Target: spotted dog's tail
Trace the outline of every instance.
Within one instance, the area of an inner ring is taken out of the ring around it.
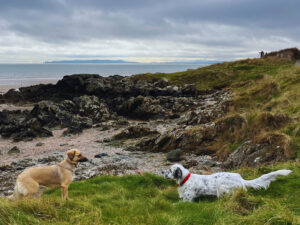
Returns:
[[[285,176],[289,175],[292,171],[290,170],[285,169],[276,171],[266,174],[265,174],[260,177],[256,179],[250,180],[245,180],[244,183],[246,187],[251,187],[257,189],[258,189],[262,188],[267,189],[271,182],[275,180],[278,176]]]

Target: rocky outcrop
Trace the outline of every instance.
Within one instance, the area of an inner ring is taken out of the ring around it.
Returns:
[[[244,133],[247,122],[244,118],[238,115],[233,115],[235,116],[226,117],[219,120],[218,121],[195,126],[179,126],[173,129],[167,131],[156,137],[144,138],[137,143],[136,148],[144,151],[163,152],[167,152],[173,149],[179,148],[186,152],[193,152],[199,154],[215,154],[219,149],[211,149],[207,148],[207,144],[208,145],[220,136],[228,135],[225,139],[232,139],[233,142],[237,138],[241,138]]]
[[[204,95],[197,92],[195,85],[191,84],[182,86],[170,85],[166,79],[161,79],[150,81],[136,80],[119,76],[103,77],[96,75],[90,75],[83,74],[79,75],[66,76],[54,85],[39,85],[21,88],[18,90],[11,90],[2,96],[3,101],[16,103],[37,102],[30,113],[17,112],[20,114],[18,120],[10,116],[11,112],[4,114],[0,114],[0,133],[2,137],[15,139],[15,141],[24,140],[30,140],[35,137],[46,137],[52,135],[51,130],[56,127],[67,128],[65,135],[75,134],[79,133],[84,129],[89,128],[96,124],[100,125],[104,122],[110,119],[119,121],[120,116],[124,117],[144,120],[153,119],[175,119],[181,117],[179,124],[192,125],[207,123],[221,116],[226,112],[230,93],[225,91],[216,91],[210,94]]]
[[[246,166],[251,167],[255,167],[265,163],[272,163],[281,161],[286,160],[286,156],[284,155],[284,151],[282,147],[282,146],[269,143],[265,142],[259,143],[254,143],[251,141],[246,141],[232,153],[229,156],[223,165],[225,168],[230,169]]]
[[[0,112],[0,133],[2,137],[11,138],[16,141],[25,140],[30,140],[35,137],[47,137],[52,135],[51,128],[59,127],[69,129],[63,134],[67,135],[80,133],[84,129],[92,127],[92,124],[106,121],[111,118],[108,106],[103,102],[102,102],[95,96],[85,96],[76,97],[72,100],[64,100],[58,103],[46,100],[37,103],[30,112],[25,112],[17,111],[13,112],[9,111]]]
[[[76,75],[66,76],[56,84],[42,85],[38,85],[27,87],[23,87],[18,90],[13,89],[3,95],[2,99],[7,102],[37,102],[43,100],[52,100],[57,101],[66,99],[70,100],[77,96],[88,95],[94,95],[100,98],[110,98],[123,97],[127,98],[140,96],[151,96],[155,97],[160,96],[193,96],[197,95],[197,91],[195,85],[187,85],[180,87],[171,85],[165,80],[161,80],[154,82],[139,80],[134,80],[117,75],[108,77],[102,77],[98,75],[90,74],[78,74]]]
[[[2,137],[7,138],[11,138],[15,141],[26,140],[32,140],[32,138],[37,137],[45,137],[52,136],[52,132],[49,130],[43,127],[39,121],[33,118],[30,118],[30,114],[26,111],[21,112],[20,110],[16,111],[6,111],[0,112],[0,133]]]
[[[197,108],[196,109],[190,108],[191,111],[189,111],[181,116],[179,123],[180,124],[191,125],[195,125],[208,123],[216,119],[217,118],[221,118],[228,109],[231,103],[230,98],[230,92],[228,91],[218,91],[212,94],[205,95],[204,101],[201,101]]]

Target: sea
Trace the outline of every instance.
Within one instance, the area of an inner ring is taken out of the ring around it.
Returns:
[[[108,63],[110,64],[96,63],[95,64],[89,63],[85,64],[81,63],[76,64],[70,63],[63,64],[59,63],[60,64],[0,64],[0,85],[26,86],[32,84],[52,82],[52,83],[62,78],[66,75],[77,74],[98,74],[102,76],[118,75],[127,76],[136,74],[149,73],[156,73],[160,72],[165,73],[169,73],[183,71],[190,69],[193,69],[205,66],[208,64],[134,64],[130,63],[126,64],[116,64]]]

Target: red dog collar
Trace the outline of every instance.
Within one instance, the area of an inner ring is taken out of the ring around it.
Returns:
[[[180,184],[180,186],[183,186],[190,177],[191,175],[191,174],[190,172]]]

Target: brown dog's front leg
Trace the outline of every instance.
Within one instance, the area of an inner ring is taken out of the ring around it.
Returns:
[[[66,194],[65,192],[66,196],[66,200],[69,200],[68,193],[68,185],[66,188]]]
[[[62,185],[61,187],[62,197],[62,201],[64,201],[68,199],[68,186]]]

